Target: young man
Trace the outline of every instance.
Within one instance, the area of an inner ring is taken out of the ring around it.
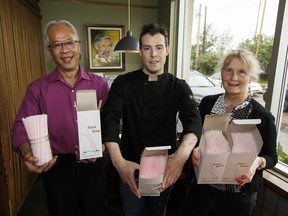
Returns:
[[[102,78],[84,70],[79,66],[80,54],[80,43],[77,31],[72,24],[64,20],[59,21],[52,21],[47,24],[45,30],[45,39],[48,50],[57,65],[54,71],[31,83],[28,88],[13,125],[13,149],[21,155],[29,171],[38,173],[42,173],[47,202],[50,215],[56,216],[61,215],[77,216],[100,215],[105,215],[105,185],[102,158],[85,160],[80,161],[77,159],[78,153],[78,135],[76,105],[76,91],[86,89],[95,89],[97,94],[97,100],[105,102],[108,94],[108,83]],[[48,120],[48,129],[50,142],[54,158],[41,166],[36,165],[38,158],[34,157],[30,147],[28,137],[22,122],[22,118],[40,114],[47,114]]]
[[[166,215],[166,208],[171,187],[179,177],[183,167],[198,139],[201,132],[201,121],[200,116],[195,104],[191,90],[187,83],[168,73],[164,68],[166,58],[169,53],[167,29],[162,25],[152,23],[143,26],[140,38],[140,55],[143,61],[143,67],[139,70],[128,73],[117,77],[112,84],[107,102],[104,107],[101,118],[102,122],[103,140],[109,152],[113,164],[121,177],[120,186],[124,215],[143,215],[145,205],[150,215]],[[163,181],[160,189],[161,193],[159,197],[141,197],[134,175],[135,171],[139,169],[139,165],[141,153],[145,147],[170,145],[171,149]],[[181,136],[181,142],[178,148],[176,148],[176,116],[179,111],[179,117],[183,125],[183,132]],[[119,125],[122,118],[123,124],[121,139],[119,137]]]

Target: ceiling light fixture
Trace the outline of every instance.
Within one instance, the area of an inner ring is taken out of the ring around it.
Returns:
[[[123,52],[134,53],[138,53],[139,51],[139,41],[135,38],[132,36],[132,32],[130,29],[130,0],[128,0],[128,29],[126,37],[122,38],[116,45],[114,51],[117,52]]]

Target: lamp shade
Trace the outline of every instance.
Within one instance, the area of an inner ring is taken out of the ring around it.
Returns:
[[[125,52],[138,53],[139,51],[139,43],[137,39],[132,36],[132,32],[129,30],[127,33],[126,37],[122,38],[116,45],[114,51],[119,52]]]

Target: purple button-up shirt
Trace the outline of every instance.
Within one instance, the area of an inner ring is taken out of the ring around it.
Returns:
[[[78,78],[74,86],[72,87],[68,84],[60,74],[57,68],[52,72],[33,82],[28,87],[26,93],[13,125],[12,132],[12,140],[13,150],[17,151],[19,146],[29,141],[26,131],[23,124],[22,119],[32,115],[47,114],[48,118],[48,130],[51,147],[54,154],[74,154],[78,143],[77,113],[76,108],[76,94],[77,90],[92,89],[96,90],[98,105],[100,100],[102,100],[103,105],[107,99],[109,88],[106,80],[103,78],[92,73],[86,71],[79,67],[79,73]]]

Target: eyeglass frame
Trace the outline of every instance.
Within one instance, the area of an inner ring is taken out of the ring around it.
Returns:
[[[51,44],[48,45],[48,48],[55,52],[61,51],[60,50],[63,48],[64,44],[66,48],[68,43],[71,43],[70,45],[71,46],[73,46],[77,44],[77,43],[81,43],[81,41],[79,40],[68,40],[70,41],[59,43],[61,42],[55,42]],[[69,47],[69,45],[68,46],[69,50],[70,49],[74,47]],[[72,43],[70,42],[74,42]],[[59,45],[59,49],[58,47]]]

